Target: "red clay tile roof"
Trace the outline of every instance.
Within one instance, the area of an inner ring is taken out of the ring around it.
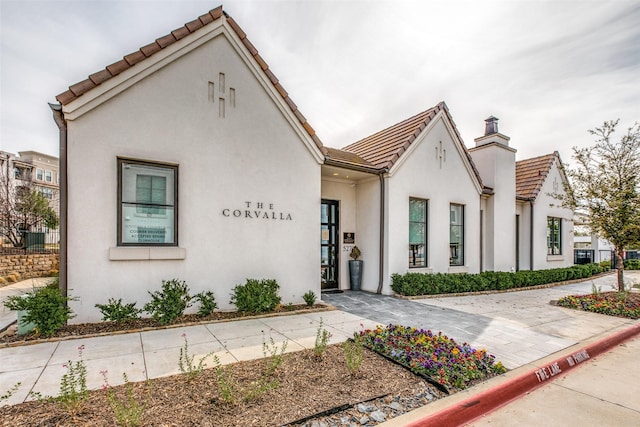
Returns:
[[[376,167],[382,169],[391,167],[399,157],[403,154],[426,127],[429,122],[435,117],[445,103],[441,103],[436,106],[376,133],[347,146],[342,150],[354,153],[365,159]]]
[[[103,83],[135,65],[190,34],[223,17],[240,39],[292,111],[322,153],[326,155],[326,150],[314,130],[296,106],[262,57],[243,31],[233,18],[223,11],[222,5],[205,14],[166,35],[159,38],[154,42],[142,47],[137,51],[124,56],[122,60],[109,65],[105,69],[91,75],[85,80],[70,86],[68,90],[55,97],[64,106]]]
[[[516,162],[516,197],[528,200],[535,200],[539,193],[545,180],[549,173],[556,158],[559,160],[559,154],[555,151],[554,153],[523,160]]]
[[[461,145],[479,183],[482,188],[482,181],[479,173],[467,150],[445,103],[441,102],[435,106],[425,111],[363,139],[347,146],[341,150],[355,153],[381,170],[390,169],[428,125],[431,120],[441,111],[446,115]]]

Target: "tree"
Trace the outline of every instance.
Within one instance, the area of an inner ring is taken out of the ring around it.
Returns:
[[[50,205],[48,199],[30,185],[25,185],[17,186],[10,180],[8,174],[2,177],[2,184],[0,188],[0,236],[6,239],[13,245],[17,247],[22,245],[22,241],[23,231],[27,231],[44,226],[53,229],[57,228],[59,224],[59,218],[56,212]]]
[[[628,129],[617,143],[612,140],[620,119],[613,121],[605,121],[602,126],[589,131],[596,139],[595,145],[585,148],[573,148],[573,157],[578,165],[567,172],[573,184],[564,200],[577,211],[584,214],[585,224],[592,233],[609,241],[614,247],[617,269],[617,280],[619,292],[624,290],[623,271],[623,258],[625,248],[640,243],[640,125],[636,123]]]

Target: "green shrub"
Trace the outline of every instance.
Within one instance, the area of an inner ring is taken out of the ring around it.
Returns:
[[[175,279],[167,281],[162,281],[162,291],[148,292],[153,299],[144,305],[144,309],[150,316],[161,324],[168,324],[173,322],[185,312],[186,308],[190,307],[192,298],[189,294],[189,289],[185,282]]]
[[[602,261],[599,263],[600,267],[604,270],[610,270],[611,268],[611,261],[609,260],[605,260],[607,261]]]
[[[624,260],[624,269],[631,270],[640,270],[640,259],[626,259],[628,260]]]
[[[247,279],[246,284],[242,285],[236,285],[233,289],[230,303],[236,305],[238,311],[253,313],[257,313],[273,311],[281,301],[281,297],[278,294],[279,286],[275,280],[271,279],[255,280],[257,279]]]
[[[303,295],[303,298],[307,306],[311,307],[314,305],[317,298],[316,294],[312,291],[311,290],[309,291]]]
[[[200,317],[204,317],[210,315],[218,306],[215,301],[215,297],[212,291],[204,291],[194,295],[194,299],[198,301],[200,305],[197,313]]]
[[[409,296],[472,292],[495,290],[504,290],[534,286],[569,280],[586,278],[602,272],[603,268],[598,264],[586,264],[563,268],[559,268],[546,270],[509,272],[487,271],[477,274],[449,274],[445,273],[427,274],[418,273],[392,274],[391,288],[396,293]]]
[[[122,300],[121,298],[117,300],[110,298],[107,304],[94,304],[100,311],[103,316],[103,321],[111,321],[120,322],[137,319],[142,310],[135,307],[136,303],[122,304]]]
[[[64,297],[58,288],[46,286],[41,288],[36,288],[30,293],[24,295],[8,297],[4,304],[8,309],[26,311],[25,322],[35,324],[37,333],[47,337],[51,336],[70,319],[74,316],[67,304],[73,298]]]

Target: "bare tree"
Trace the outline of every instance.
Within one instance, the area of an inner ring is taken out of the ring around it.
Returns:
[[[636,123],[628,129],[618,142],[613,141],[613,135],[620,120],[606,121],[602,126],[589,131],[596,139],[595,145],[585,148],[573,148],[576,167],[568,171],[572,186],[565,201],[577,211],[584,214],[585,224],[592,233],[609,241],[614,247],[617,269],[618,290],[624,291],[623,270],[623,258],[625,248],[640,243],[640,125]]]
[[[7,172],[0,174],[0,238],[8,240],[15,248],[23,245],[23,232],[32,230],[43,226],[54,229],[58,227],[59,221],[58,215],[50,205],[48,199],[44,196],[29,182],[24,182],[19,185],[10,176],[10,172],[7,167]]]

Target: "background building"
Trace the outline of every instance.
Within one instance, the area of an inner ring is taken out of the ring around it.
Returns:
[[[13,238],[8,237],[10,222],[16,222],[15,206],[20,197],[26,193],[35,190],[45,198],[53,211],[59,216],[60,210],[59,188],[60,180],[59,162],[57,157],[34,151],[20,151],[18,155],[0,150],[0,181],[2,185],[0,191],[0,199],[2,203],[0,210],[0,221],[3,231],[2,245],[6,247],[14,247],[16,243]],[[59,240],[58,228],[49,229],[41,222],[18,228],[29,234],[28,239],[22,239],[21,246],[25,248],[29,246],[29,250],[52,249],[58,248]]]

